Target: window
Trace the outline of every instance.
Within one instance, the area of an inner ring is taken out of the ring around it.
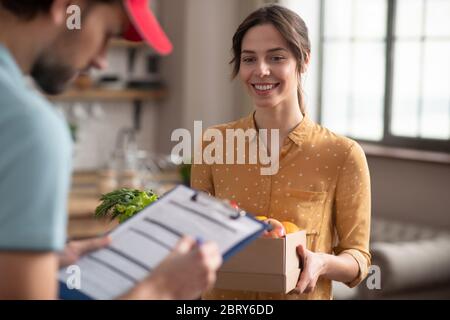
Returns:
[[[364,141],[368,141],[386,145],[450,152],[450,0],[321,0],[321,68],[320,120],[322,124],[336,132]]]

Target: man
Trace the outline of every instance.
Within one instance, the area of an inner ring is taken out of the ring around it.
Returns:
[[[0,299],[57,299],[57,271],[62,266],[73,263],[84,253],[108,244],[110,239],[106,238],[70,243],[64,249],[66,222],[66,202],[70,179],[71,139],[64,121],[57,116],[48,102],[29,88],[23,78],[24,74],[30,74],[45,93],[54,94],[63,91],[78,74],[91,68],[105,69],[107,44],[111,37],[127,34],[128,38],[140,36],[162,54],[171,52],[171,45],[152,14],[147,0],[21,0],[0,0],[0,247]],[[216,245],[208,243],[198,247],[191,238],[185,238],[162,264],[154,270],[150,276],[121,298],[141,299],[193,299],[213,283],[216,271],[222,261]],[[81,29],[69,30],[66,25],[68,5],[77,5],[81,9],[82,17]]]

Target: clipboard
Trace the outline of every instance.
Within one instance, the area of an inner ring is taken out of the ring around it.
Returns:
[[[188,235],[199,241],[216,241],[223,258],[223,262],[227,260],[257,238],[269,226],[241,210],[235,209],[227,202],[194,190],[183,185],[179,185],[159,199],[131,218],[117,227],[109,233],[112,239],[111,244],[107,247],[92,252],[82,257],[75,266],[61,269],[58,275],[61,299],[112,299],[124,294],[149,275],[172,250],[181,237]]]

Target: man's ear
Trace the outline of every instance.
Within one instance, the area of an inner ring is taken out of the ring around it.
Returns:
[[[67,7],[74,1],[66,0],[53,0],[53,2],[50,9],[49,14],[54,24],[59,26],[65,24],[67,17]]]

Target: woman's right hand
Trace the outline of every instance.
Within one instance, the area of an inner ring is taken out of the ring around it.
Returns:
[[[126,295],[122,298],[137,299],[174,299],[179,300],[192,299],[196,299],[200,297],[202,293],[213,285],[216,279],[216,273],[222,262],[222,258],[217,245],[211,242],[207,242],[201,245],[197,245],[194,239],[188,237],[184,237],[166,259],[162,261],[160,265],[154,269],[149,277],[139,284]]]

